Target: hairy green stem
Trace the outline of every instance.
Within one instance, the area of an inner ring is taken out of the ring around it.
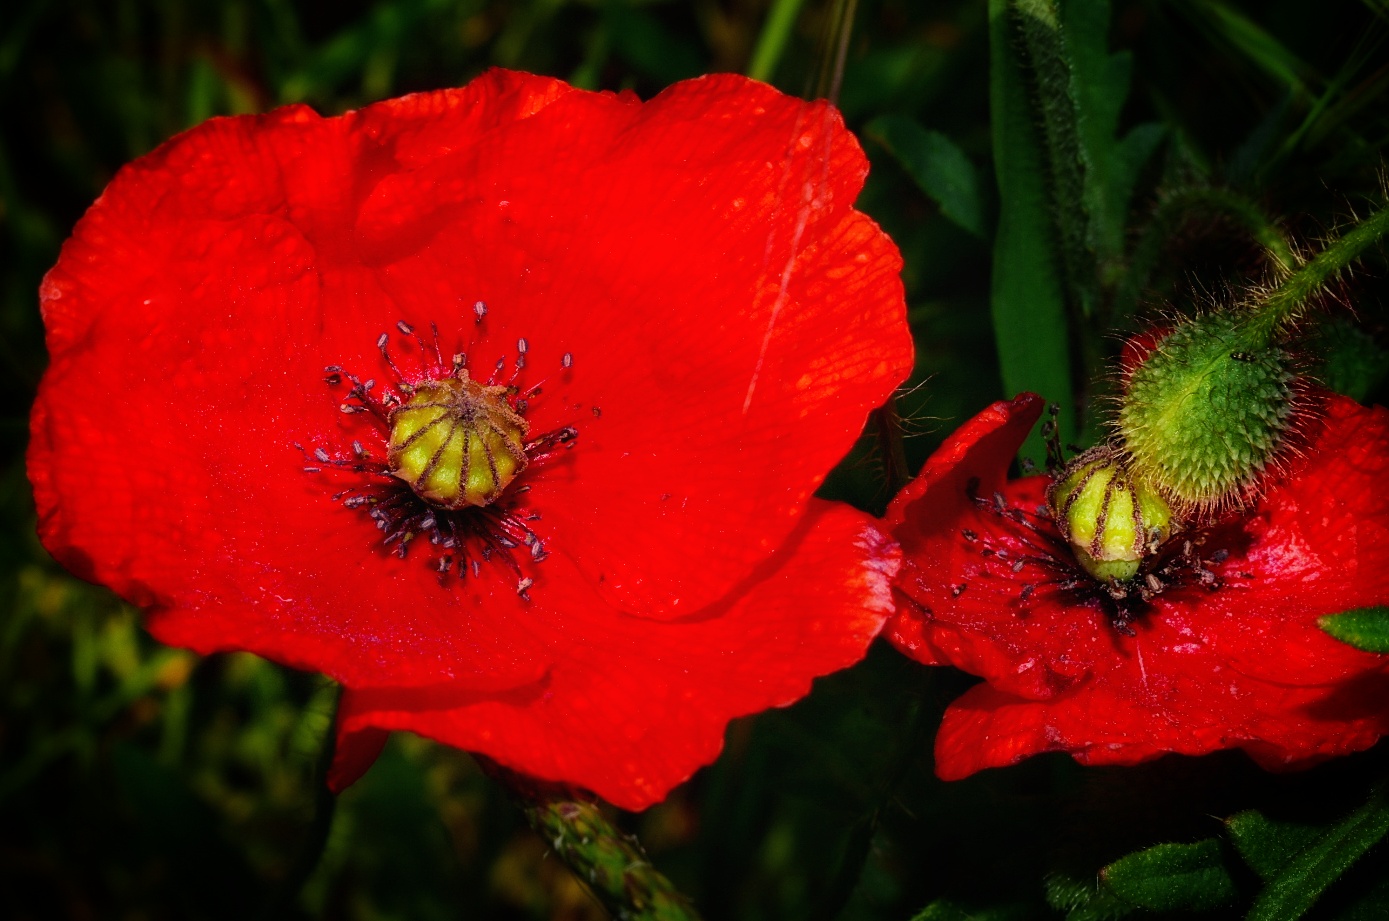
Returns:
[[[1294,271],[1297,264],[1288,239],[1276,222],[1253,200],[1231,189],[1198,186],[1180,188],[1168,194],[1160,201],[1131,255],[1128,269],[1114,295],[1112,324],[1122,328],[1137,310],[1139,299],[1159,263],[1165,246],[1188,215],[1206,213],[1222,215],[1233,220],[1262,248],[1278,272],[1284,274]]]
[[[1327,286],[1389,232],[1389,207],[1380,209],[1354,226],[1350,231],[1328,245],[1319,253],[1287,278],[1267,296],[1260,298],[1249,329],[1254,341],[1262,344],[1271,343],[1281,333],[1300,320]]]
[[[1014,0],[1009,7],[1021,44],[1033,107],[1040,119],[1045,146],[1053,215],[1067,290],[1077,322],[1092,316],[1097,300],[1095,259],[1089,244],[1089,217],[1085,201],[1085,166],[1079,134],[1078,117],[1069,58],[1055,0]]]
[[[1284,272],[1292,272],[1297,266],[1297,261],[1286,236],[1276,222],[1254,200],[1232,189],[1215,187],[1195,187],[1180,191],[1172,196],[1164,206],[1180,213],[1204,210],[1222,214],[1234,220],[1265,252],[1276,268]]]
[[[612,825],[595,804],[576,800],[522,799],[518,798],[529,823],[612,915],[620,921],[698,921],[699,917],[689,902],[649,861],[636,839],[625,835]]]

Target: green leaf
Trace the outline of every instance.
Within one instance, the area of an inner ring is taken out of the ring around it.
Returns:
[[[1298,851],[1268,883],[1256,900],[1247,918],[1251,921],[1290,921],[1306,913],[1326,888],[1332,884],[1366,852],[1389,832],[1389,800],[1380,788],[1366,805]]]
[[[1138,911],[1135,906],[1122,900],[1106,887],[1100,885],[1092,878],[1083,881],[1064,873],[1055,873],[1048,876],[1045,882],[1047,903],[1055,910],[1065,912],[1067,921],[1116,921]]]
[[[1319,626],[1333,637],[1364,651],[1379,653],[1389,653],[1389,607],[1377,606],[1358,609],[1335,615],[1327,615],[1318,619]]]
[[[1314,841],[1325,829],[1304,824],[1271,820],[1256,810],[1247,810],[1226,820],[1226,826],[1231,839],[1240,856],[1259,877],[1266,882],[1283,870],[1297,854]]]
[[[1101,870],[1100,876],[1103,883],[1120,898],[1136,906],[1155,911],[1204,911],[1232,903],[1237,895],[1233,882],[1225,866],[1220,840],[1212,838],[1189,844],[1173,843],[1157,845],[1125,856]]]
[[[991,113],[996,177],[1001,202],[994,244],[991,295],[993,321],[1005,392],[1010,395],[1030,390],[1068,409],[1074,405],[1067,309],[1060,266],[1053,248],[1055,233],[1044,150],[1018,54],[1008,0],[989,0]],[[1025,442],[1021,453],[1037,458],[1045,456],[1045,444],[1036,431]],[[1065,411],[1060,418],[1062,440],[1070,440],[1075,429],[1073,414]]]
[[[987,187],[978,170],[963,152],[946,136],[924,128],[912,119],[904,116],[887,115],[875,119],[866,126],[866,133],[881,144],[899,163],[922,192],[938,204],[942,214],[971,234],[982,239],[987,237]]]
[[[1123,270],[1122,259],[1127,239],[1127,217],[1134,189],[1141,172],[1167,134],[1164,126],[1156,123],[1142,124],[1120,138],[1120,116],[1129,93],[1133,60],[1128,52],[1112,53],[1108,50],[1110,11],[1108,2],[1071,3],[1060,5],[1062,37],[1070,69],[1070,93],[1073,99],[1082,172],[1083,198],[1087,220],[1086,240],[1101,273],[1101,282],[1107,289],[1119,284]]]

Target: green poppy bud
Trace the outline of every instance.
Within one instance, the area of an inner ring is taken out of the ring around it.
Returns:
[[[1182,323],[1159,342],[1127,379],[1117,428],[1134,470],[1179,509],[1201,513],[1240,504],[1254,491],[1284,445],[1295,418],[1295,375],[1291,355],[1278,344],[1260,340],[1238,313],[1216,313]]]

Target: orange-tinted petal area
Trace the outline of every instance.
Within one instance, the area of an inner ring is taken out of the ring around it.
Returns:
[[[1037,478],[1003,483],[1007,464],[1041,409],[1031,395],[988,408],[954,435],[889,510],[889,521],[907,556],[896,586],[898,611],[886,632],[898,647],[924,663],[956,665],[986,679],[950,706],[937,739],[937,772],[948,780],[1048,751],[1064,751],[1086,764],[1131,764],[1169,753],[1196,755],[1237,747],[1270,769],[1297,767],[1368,747],[1389,730],[1389,660],[1336,642],[1317,627],[1318,616],[1389,601],[1389,423],[1389,411],[1328,396],[1302,464],[1268,489],[1253,513],[1194,534],[1220,582],[1216,588],[1194,579],[1160,593],[1130,624],[1132,637],[1116,630],[1098,593],[1070,587],[1074,579],[1047,582],[1034,555],[1017,568],[980,550],[1053,546],[1040,539],[1050,527],[1042,515],[1021,524],[1013,510],[1035,512],[1043,484]],[[972,500],[966,485],[979,481],[988,499]]]
[[[524,698],[556,679],[558,638],[580,625],[640,658],[641,622],[700,623],[735,605],[802,522],[810,494],[858,435],[865,417],[909,372],[912,354],[895,246],[854,204],[867,161],[830,106],[799,101],[741,77],[715,76],[679,84],[644,104],[632,95],[581,92],[553,79],[496,70],[460,89],[409,96],[329,119],[302,107],[205,123],[123,169],[79,224],[40,291],[51,359],[32,418],[29,463],[44,544],[64,565],[145,608],[156,637],[204,652],[239,648],[329,674],[353,688],[449,688],[449,694]],[[527,467],[504,502],[537,541],[463,565],[421,538],[400,558],[353,495],[387,486],[361,471],[387,457],[387,435],[350,393],[352,378],[379,404],[463,362],[474,378],[515,386],[533,433],[577,431],[568,449]]]
[[[897,568],[897,548],[877,530],[871,518],[850,508],[818,501],[787,542],[733,599],[688,621],[655,621],[621,616],[575,579],[571,595],[539,596],[525,616],[552,664],[550,672],[534,686],[512,694],[476,695],[467,686],[347,691],[342,712],[340,758],[333,777],[339,786],[351,781],[364,762],[355,753],[382,729],[408,730],[490,757],[512,770],[590,790],[622,808],[643,809],[718,755],[729,718],[791,703],[808,692],[811,678],[858,662],[892,609],[890,581]]]

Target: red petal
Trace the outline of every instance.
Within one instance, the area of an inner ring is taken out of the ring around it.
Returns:
[[[360,686],[446,685],[478,694],[524,693],[553,671],[552,653],[502,569],[443,589],[419,560],[384,556],[368,518],[330,502],[336,475],[305,475],[305,451],[345,448],[355,437],[380,458],[383,440],[337,409],[343,395],[322,382],[326,364],[389,381],[375,338],[404,319],[423,332],[438,323],[443,352],[468,351],[472,368],[515,358],[519,338],[532,343],[528,383],[547,380],[532,409],[536,430],[574,423],[580,442],[564,462],[527,474],[546,546],[573,561],[585,582],[635,615],[656,619],[687,616],[746,581],[795,527],[811,491],[857,436],[864,414],[905,376],[911,357],[895,247],[851,205],[866,164],[833,111],[732,76],[683,83],[644,106],[631,97],[578,92],[554,80],[496,71],[460,90],[408,97],[331,120],[296,107],[259,117],[213,120],[126,168],[79,225],[42,290],[52,363],[33,416],[30,464],[45,545],[68,566],[147,608],[156,636],[203,651],[244,648]],[[403,371],[418,374],[428,358],[408,342],[392,342]],[[536,567],[534,595],[544,594],[549,563]],[[472,304],[488,301],[487,320],[475,324]]]
[[[904,548],[904,571],[897,585],[910,602],[889,626],[886,636],[904,652],[927,664],[946,664],[950,658],[932,649],[929,625],[936,610],[945,611],[954,607],[957,567],[955,556],[959,530],[975,519],[977,512],[967,494],[973,481],[976,494],[986,497],[1005,486],[1008,469],[1019,445],[1040,416],[1045,404],[1041,397],[1026,392],[1011,401],[998,401],[959,428],[930,457],[916,478],[900,491],[887,510],[885,523]]]
[[[1134,764],[1170,753],[1200,755],[1234,747],[1245,751],[1262,766],[1271,770],[1303,768],[1333,757],[1367,749],[1389,731],[1389,713],[1382,703],[1389,691],[1389,675],[1376,670],[1338,686],[1296,688],[1251,679],[1221,665],[1213,656],[1189,653],[1179,667],[1144,638],[1147,685],[1136,661],[1111,676],[1047,701],[1025,700],[982,683],[950,705],[936,740],[936,771],[943,780],[959,779],[984,768],[1009,765],[1035,754],[1054,751],[1068,752],[1084,765]]]
[[[1332,684],[1381,665],[1383,658],[1359,651],[1328,636],[1315,623],[1320,616],[1389,602],[1389,460],[1389,411],[1382,407],[1365,408],[1341,396],[1326,400],[1325,418],[1305,452],[1305,459],[1285,480],[1270,487],[1246,526],[1250,544],[1244,558],[1234,558],[1222,569],[1228,586],[1203,605],[1201,622],[1192,626],[1225,662],[1245,673],[1271,682],[1295,685]]]
[[[1268,767],[1294,767],[1368,747],[1389,729],[1389,659],[1355,650],[1328,637],[1315,623],[1320,616],[1389,600],[1389,495],[1381,487],[1389,470],[1389,412],[1329,397],[1325,418],[1300,468],[1269,489],[1253,515],[1210,536],[1234,551],[1218,569],[1225,583],[1215,592],[1194,584],[1168,589],[1132,625],[1133,637],[1109,628],[1104,613],[1069,596],[1036,592],[1027,606],[1019,602],[1031,565],[1010,577],[1011,567],[979,562],[977,550],[960,535],[967,529],[1000,547],[1026,533],[987,506],[961,498],[961,481],[999,485],[1005,460],[1026,435],[997,404],[962,429],[930,463],[889,514],[907,557],[896,587],[901,601],[888,633],[901,648],[925,662],[955,664],[987,679],[948,710],[937,744],[937,767],[942,777],[954,778],[1046,751],[1067,751],[1086,764],[1132,763],[1170,752],[1197,754],[1239,747]],[[1036,479],[999,486],[1007,505],[1027,509],[1041,497]],[[958,597],[950,588],[968,583]]]
[[[678,84],[644,105],[629,99],[573,93],[507,133],[506,142],[468,148],[382,182],[363,208],[359,230],[393,240],[404,226],[438,229],[428,243],[380,270],[379,281],[404,317],[416,323],[460,296],[453,279],[468,279],[467,296],[488,302],[487,361],[524,336],[537,366],[555,368],[566,351],[574,356],[574,373],[549,382],[532,418],[540,429],[573,423],[581,432],[572,467],[538,476],[533,485],[556,543],[607,597],[639,617],[675,617],[715,600],[783,539],[821,478],[859,434],[865,412],[882,401],[910,367],[895,248],[870,220],[850,209],[867,164],[831,108],[794,102],[765,87],[725,75]],[[760,533],[744,542],[725,539],[731,525],[757,519]],[[701,578],[688,579],[689,558],[701,559]],[[711,110],[718,120],[690,117]],[[647,551],[632,555],[634,539]]]
[[[327,778],[327,786],[335,793],[340,793],[355,782],[369,770],[381,753],[389,738],[389,731],[365,729],[354,733],[338,733],[331,766]]]
[[[155,635],[199,650],[250,649],[291,664],[328,671],[351,688],[334,784],[342,786],[371,762],[388,725],[415,727],[552,779],[589,786],[625,805],[646,805],[715,755],[727,719],[803,695],[811,677],[854,662],[883,623],[896,556],[862,515],[843,508],[804,514],[811,491],[857,436],[865,413],[907,374],[911,354],[895,247],[852,206],[866,163],[834,112],[733,76],[683,83],[644,106],[632,97],[581,93],[552,80],[496,71],[460,90],[410,97],[326,121],[304,108],[205,124],[126,169],[80,224],[42,290],[52,362],[33,416],[30,463],[45,544],[66,564],[147,608]],[[480,377],[502,358],[501,378],[545,391],[529,400],[534,432],[571,424],[581,431],[575,450],[525,473],[526,498],[552,559],[530,568],[532,603],[518,596],[515,577],[495,563],[445,587],[416,556],[386,556],[370,519],[331,497],[363,476],[314,459],[319,448],[338,456],[356,441],[377,459],[387,450],[381,432],[338,410],[345,392],[324,382],[325,366],[341,366],[386,388],[432,375],[458,351]],[[423,338],[392,332],[404,320]],[[393,359],[377,352],[384,331]]]
[[[971,673],[985,675],[1009,691],[1031,697],[1047,698],[1087,676],[1097,662],[1106,662],[1114,653],[1114,635],[1104,614],[1088,609],[1058,607],[1049,601],[1056,591],[1043,583],[1056,575],[1030,562],[1016,574],[1011,568],[1019,559],[1040,552],[1019,542],[1029,532],[995,511],[995,494],[1004,498],[1008,507],[1033,510],[1044,503],[1044,480],[1038,477],[1006,483],[1007,468],[1045,405],[1041,398],[1026,393],[1016,399],[993,404],[953,434],[888,508],[887,522],[903,547],[904,563],[896,587],[904,602],[885,633],[902,651],[927,664],[953,664]],[[1014,559],[986,556],[996,550],[1012,551]],[[1024,585],[1039,584],[1030,598],[1024,599]]]
[[[543,593],[529,610],[538,641],[547,644],[553,665],[544,682],[522,694],[475,695],[450,688],[348,692],[344,700],[340,729],[347,739],[374,729],[410,730],[486,756],[520,772],[588,788],[622,808],[643,809],[719,754],[725,724],[733,717],[791,703],[809,691],[811,677],[846,667],[859,659],[891,609],[889,585],[897,566],[897,551],[864,515],[846,507],[816,501],[795,534],[736,599],[687,621],[661,623],[624,617],[576,580],[561,612],[550,608]]]

